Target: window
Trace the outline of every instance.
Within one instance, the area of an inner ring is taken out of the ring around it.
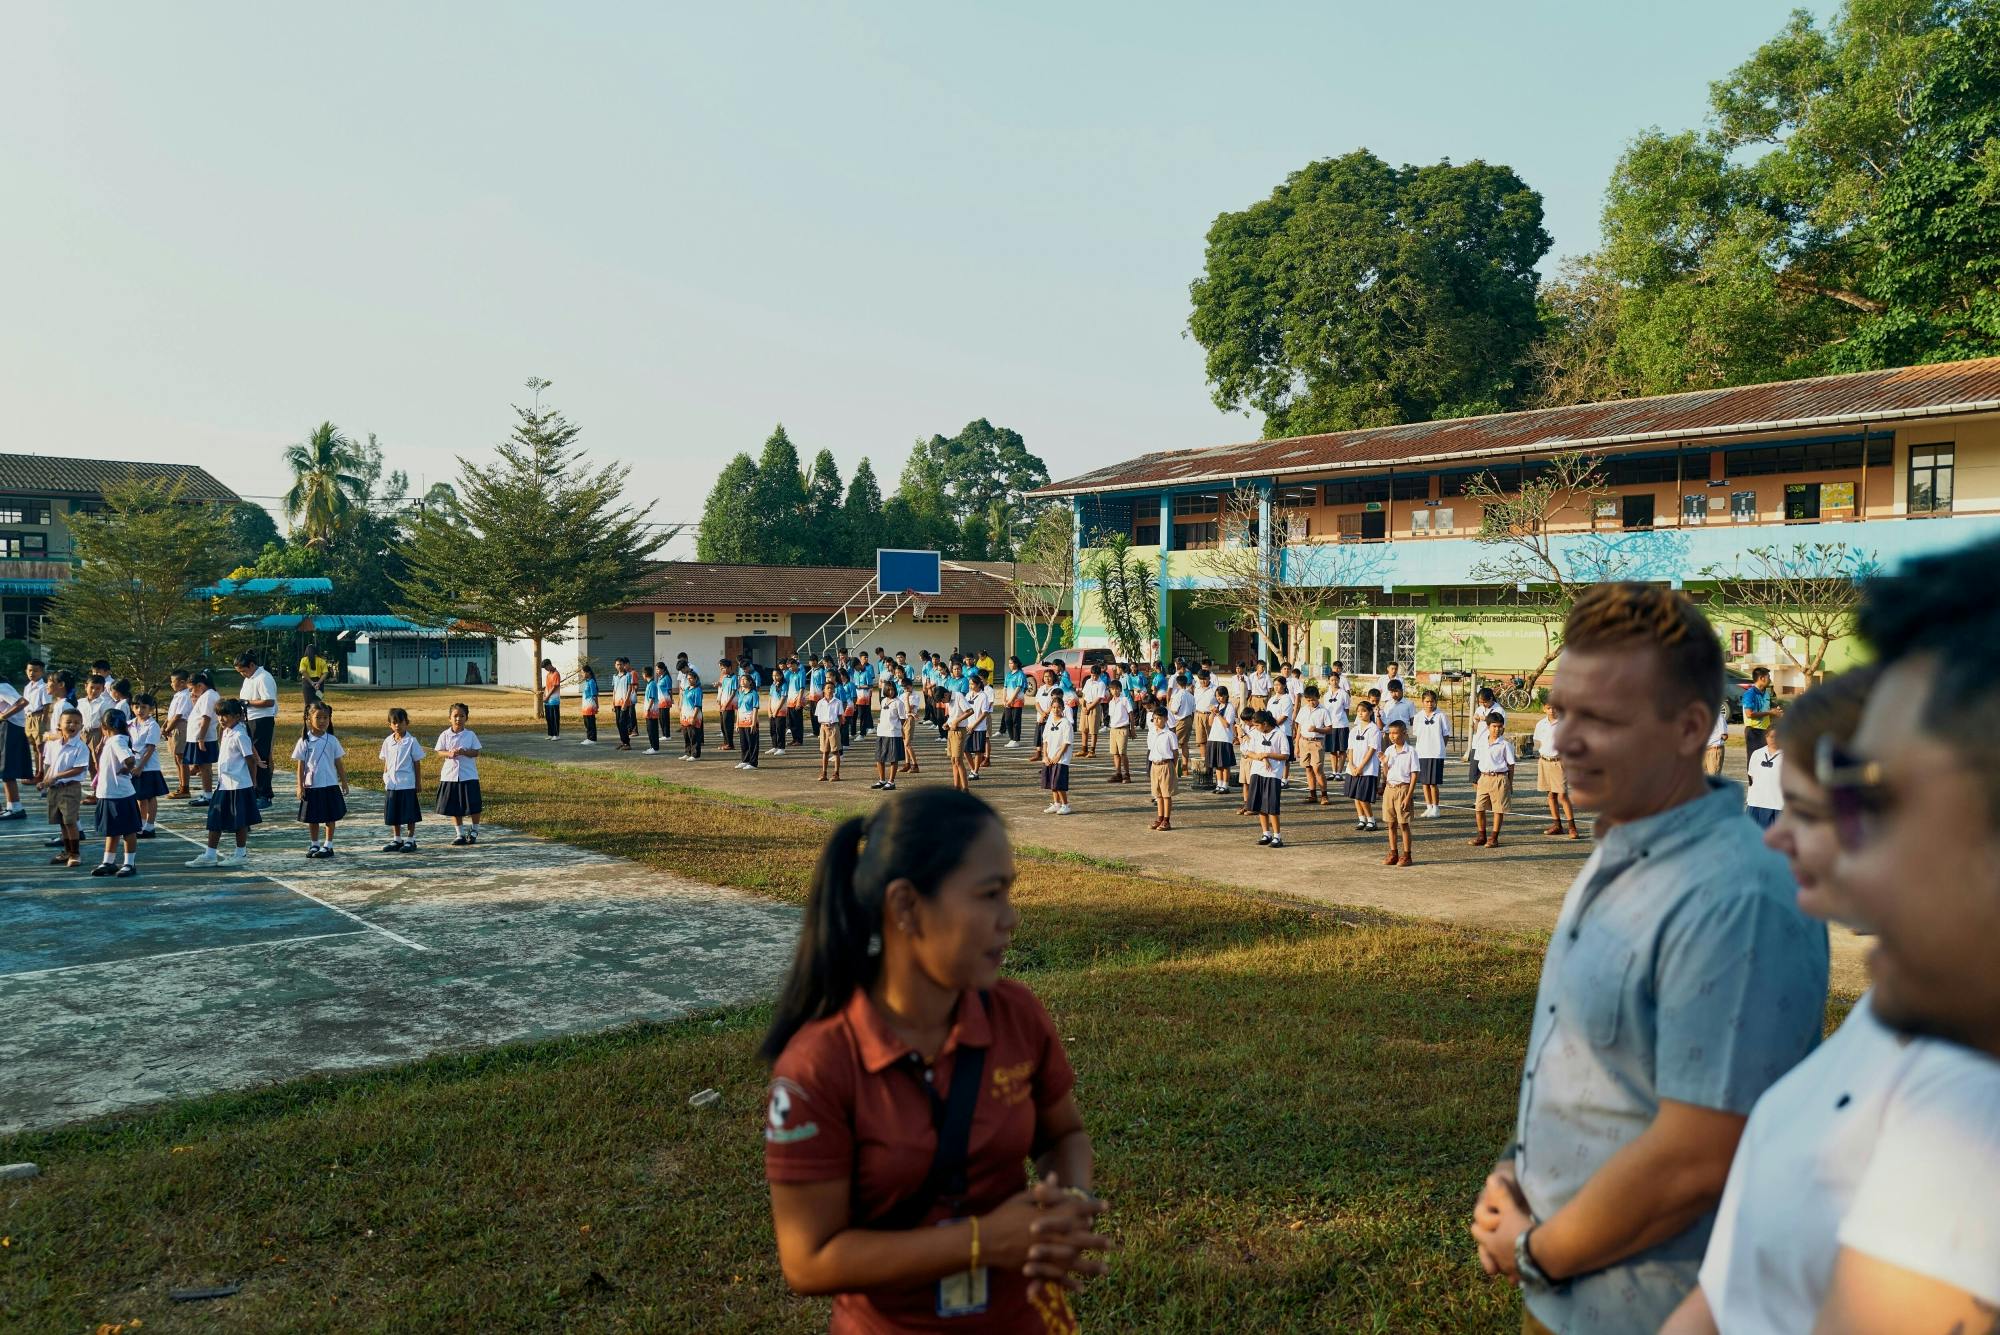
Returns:
[[[38,533],[0,533],[0,558],[17,559],[44,559],[47,554],[47,535]]]
[[[30,639],[29,615],[24,612],[9,612],[4,615],[4,629],[0,631],[8,639],[25,641]]]
[[[1144,546],[1159,545],[1161,531],[1158,518],[1155,514],[1152,518],[1141,518],[1134,523],[1134,545]]]
[[[1865,464],[1870,467],[1887,467],[1893,461],[1893,442],[1887,439],[1869,440],[1864,451],[1862,440],[1824,441],[1733,449],[1724,452],[1725,473],[1731,478],[1805,472],[1859,470]]]
[[[1674,454],[1632,457],[1615,457],[1606,461],[1602,470],[1611,486],[1633,486],[1680,482],[1683,476],[1682,461]]]
[[[1281,542],[1285,545],[1302,545],[1310,540],[1311,528],[1309,518],[1302,514],[1295,513],[1278,516],[1281,535]]]
[[[1655,520],[1655,497],[1649,493],[1635,495],[1629,495],[1622,498],[1622,528],[1629,530],[1653,527]]]
[[[1336,655],[1349,671],[1365,674],[1380,673],[1390,661],[1409,666],[1416,660],[1416,619],[1407,617],[1362,618],[1348,617],[1335,620]]]
[[[1443,607],[1511,606],[1531,600],[1535,595],[1522,593],[1511,585],[1485,585],[1445,587],[1437,590],[1437,605]]]
[[[1398,475],[1392,479],[1392,490],[1393,500],[1423,500],[1429,498],[1429,476],[1422,474],[1414,475]]]
[[[50,521],[50,504],[45,500],[9,497],[0,499],[0,524],[27,524],[48,525]]]
[[[1908,471],[1908,512],[1912,514],[1947,513],[1952,510],[1953,496],[1954,447],[1950,444],[1914,445],[1910,448]]]
[[[1316,487],[1292,487],[1279,490],[1273,495],[1273,506],[1284,509],[1296,509],[1316,507],[1320,496]]]
[[[1361,504],[1387,501],[1390,497],[1389,480],[1386,476],[1325,484],[1325,503],[1330,506]]]
[[[1737,491],[1731,493],[1730,506],[1732,521],[1736,523],[1756,523],[1759,517],[1758,494],[1754,491]]]
[[[1706,523],[1707,505],[1707,497],[1705,493],[1684,494],[1681,503],[1681,521],[1683,525],[1702,525]]]
[[[1215,493],[1178,495],[1173,498],[1172,509],[1175,517],[1194,515],[1212,515],[1218,513],[1219,505],[1219,498]]]
[[[781,619],[780,613],[751,613],[739,612],[734,614],[733,619],[734,623],[740,625],[774,625],[780,623]]]
[[[713,624],[716,618],[714,612],[671,612],[659,614],[662,620],[670,624]]]
[[[943,625],[948,623],[951,618],[950,614],[933,613],[920,616],[911,616],[912,623],[920,625]]]
[[[1213,520],[1204,522],[1178,523],[1174,524],[1174,545],[1176,549],[1216,547],[1219,537],[1219,524]]]

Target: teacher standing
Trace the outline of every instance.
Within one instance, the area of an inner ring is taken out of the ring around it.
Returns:
[[[305,719],[309,719],[312,705],[321,700],[324,684],[332,669],[331,663],[319,656],[319,649],[316,643],[308,643],[298,665],[298,674],[302,690],[302,737],[307,730]]]

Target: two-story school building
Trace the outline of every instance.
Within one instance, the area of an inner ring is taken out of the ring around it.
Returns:
[[[1542,631],[1505,607],[1533,590],[1492,582],[1494,549],[1478,541],[1484,508],[1467,493],[1481,473],[1510,493],[1569,451],[1597,459],[1599,486],[1547,524],[1559,559],[1701,592],[1704,571],[1739,568],[1749,548],[1840,543],[1861,559],[1890,567],[1910,557],[2000,533],[2000,357],[1726,389],[1153,453],[1054,483],[1035,494],[1068,499],[1083,550],[1117,532],[1158,572],[1157,638],[1175,653],[1235,660],[1283,649],[1275,625],[1245,626],[1201,598],[1218,581],[1212,553],[1224,541],[1223,508],[1233,489],[1254,488],[1263,511],[1255,536],[1287,582],[1329,585],[1329,615],[1313,627],[1310,659],[1373,673],[1390,660],[1432,671],[1449,659],[1488,673],[1526,669],[1541,660]],[[1725,636],[1735,666],[1785,665],[1779,646],[1747,626]],[[1082,580],[1075,601],[1080,645],[1108,643],[1092,580]]]
[[[204,469],[196,466],[41,455],[0,454],[0,638],[24,641],[39,650],[39,623],[58,587],[72,576],[75,560],[68,516],[102,510],[105,489],[136,480],[180,485],[182,498],[195,503],[233,504],[241,499]]]
[[[826,635],[813,639],[830,622],[855,631],[845,637],[852,649],[952,652],[1005,654],[1010,639],[1011,585],[1003,563],[943,561],[939,595],[927,599],[921,615],[907,605],[879,625],[859,620],[876,573],[870,568],[742,565],[673,561],[651,562],[645,579],[617,609],[577,618],[560,644],[544,645],[544,655],[570,680],[583,660],[602,672],[620,655],[636,663],[672,662],[683,652],[706,680],[714,674],[719,660],[745,654],[767,669],[786,657],[826,643]],[[531,643],[515,640],[500,645],[499,668],[503,685],[532,686],[536,681]]]

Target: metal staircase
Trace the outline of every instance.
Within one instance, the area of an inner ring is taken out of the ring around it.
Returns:
[[[864,641],[888,624],[903,610],[918,600],[899,593],[879,592],[872,577],[793,649],[800,659],[809,659],[851,648],[858,641]]]

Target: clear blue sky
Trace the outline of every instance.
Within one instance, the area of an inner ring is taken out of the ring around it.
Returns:
[[[1762,0],[1693,0],[1666,16],[1642,6],[1544,3],[1396,5],[540,4],[104,5],[8,0],[0,56],[0,449],[201,462],[246,496],[281,492],[280,448],[328,417],[355,435],[378,432],[394,465],[436,481],[504,435],[525,377],[542,374],[595,453],[631,463],[633,491],[661,519],[693,519],[718,467],[783,421],[805,456],[830,446],[846,476],[865,453],[890,487],[912,440],[983,416],[1018,430],[1058,477],[1148,450],[1254,438],[1257,422],[1213,408],[1185,321],[1208,223],[1265,195],[1290,169],[1364,145],[1391,162],[1482,159],[1509,164],[1545,196],[1555,258],[1594,246],[1602,188],[1623,143],[1641,127],[1698,124],[1708,86],[1781,26],[1788,4]]]

